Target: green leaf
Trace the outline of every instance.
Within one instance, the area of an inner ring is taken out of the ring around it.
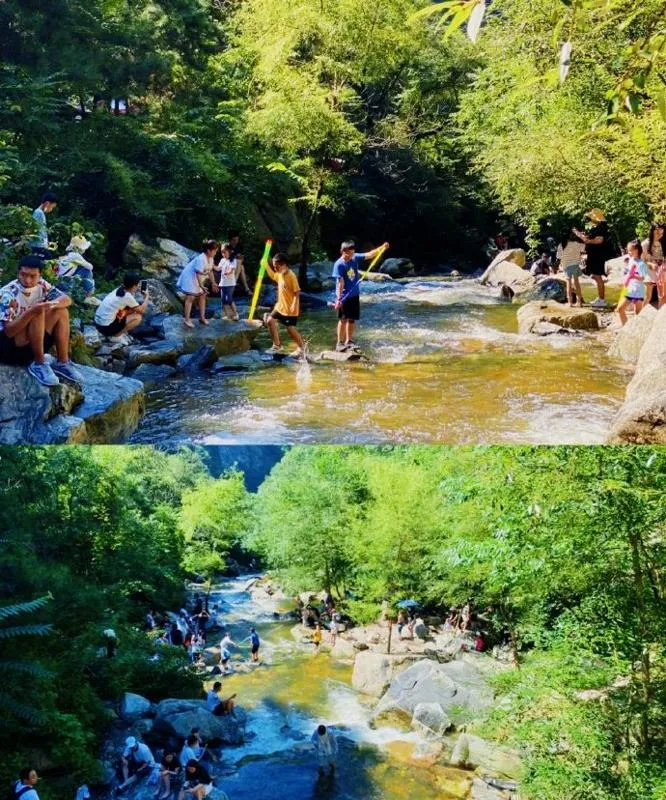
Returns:
[[[666,123],[666,89],[662,89],[657,95],[656,99],[657,107],[662,118]]]

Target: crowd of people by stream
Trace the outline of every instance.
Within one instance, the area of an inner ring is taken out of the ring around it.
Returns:
[[[155,658],[159,659],[161,647],[183,648],[191,668],[205,680],[215,679],[206,693],[205,708],[214,716],[236,716],[236,694],[222,696],[223,677],[232,671],[232,652],[247,648],[250,666],[260,662],[261,641],[254,625],[248,625],[246,637],[235,643],[228,629],[219,627],[220,608],[215,603],[209,605],[208,595],[197,594],[192,608],[158,614],[152,609],[145,614],[144,630],[156,644]],[[127,735],[117,759],[117,781],[113,792],[120,796],[136,784],[151,787],[153,800],[202,800],[209,796],[222,800],[228,796],[215,786],[220,759],[219,742],[206,742],[199,728],[192,728],[178,748],[168,747],[155,751],[136,735]],[[289,616],[300,620],[303,633],[302,641],[312,645],[314,655],[318,655],[325,631],[331,649],[335,647],[337,636],[351,621],[338,607],[330,591],[319,595],[293,597],[293,609]],[[450,609],[440,629],[459,640],[460,650],[485,651],[492,634],[491,610],[483,614],[469,601],[460,607]],[[430,634],[418,601],[408,599],[397,603],[394,610],[385,602],[382,609],[380,624],[394,626],[400,640],[429,640]],[[339,747],[335,730],[319,723],[311,734],[310,743],[320,779],[334,779]],[[32,766],[22,769],[12,791],[12,800],[40,800],[37,792],[38,772]],[[106,658],[115,658],[121,643],[115,631],[109,627],[102,632],[103,647],[99,653]],[[91,800],[91,792],[87,785],[81,785],[74,800]],[[273,586],[269,583],[263,587],[268,595],[273,595]]]

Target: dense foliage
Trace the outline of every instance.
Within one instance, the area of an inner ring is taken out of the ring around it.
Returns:
[[[348,597],[344,605],[357,617],[374,618],[382,601],[414,596],[435,611],[461,605],[470,599],[489,614],[517,650],[523,668],[506,674],[498,688],[506,697],[487,727],[494,735],[524,748],[529,757],[524,796],[560,800],[581,795],[605,799],[651,797],[664,788],[666,693],[666,587],[664,583],[666,511],[662,490],[666,476],[666,454],[660,450],[597,448],[414,448],[396,449],[295,448],[289,452],[258,491],[258,526],[251,539],[291,589],[328,587]],[[596,699],[583,702],[577,692],[597,689]]]
[[[44,798],[65,797],[78,780],[94,782],[99,768],[96,756],[114,702],[124,690],[137,691],[154,699],[199,691],[179,651],[151,661],[154,645],[141,628],[145,610],[179,607],[189,570],[211,577],[237,552],[259,556],[288,591],[331,589],[345,612],[360,621],[375,619],[383,602],[413,596],[436,615],[470,600],[492,621],[496,639],[505,639],[521,667],[500,673],[495,686],[501,700],[477,732],[520,748],[527,766],[521,795],[541,800],[564,800],[584,794],[599,800],[644,800],[663,794],[666,716],[666,555],[665,452],[655,448],[375,448],[297,447],[288,451],[253,496],[248,494],[237,471],[211,478],[202,452],[185,450],[169,455],[147,448],[66,448],[3,449],[0,519],[4,531],[0,617],[0,672],[9,679],[0,692],[5,712],[0,730],[0,776],[8,780],[26,760],[48,770]],[[113,628],[121,641],[115,658],[104,657],[103,630]]]
[[[57,0],[45,11],[39,3],[10,0],[0,7],[0,198],[7,206],[0,216],[0,235],[16,240],[25,235],[29,214],[47,188],[62,199],[56,216],[64,226],[54,237],[63,249],[73,220],[105,237],[107,258],[117,266],[129,234],[168,235],[194,247],[206,236],[225,237],[230,227],[243,228],[252,262],[263,237],[271,233],[279,245],[304,258],[336,249],[340,236],[356,235],[363,242],[384,240],[390,231],[400,254],[437,259],[475,243],[487,209],[476,178],[468,176],[451,121],[472,60],[460,40],[444,48],[436,31],[411,19],[422,0],[393,0],[372,6],[353,0],[315,4],[305,0],[250,0],[240,3],[199,0],[91,0]],[[456,229],[456,236],[442,240],[442,228]],[[98,262],[105,257],[102,243],[95,253]]]
[[[0,592],[0,659],[2,718],[0,725],[0,780],[5,786],[26,761],[52,773],[42,791],[43,797],[70,796],[77,783],[99,779],[98,749],[109,722],[109,710],[124,691],[135,691],[155,700],[170,696],[197,696],[200,681],[185,669],[185,651],[160,648],[160,660],[151,660],[155,645],[142,629],[147,610],[180,609],[188,568],[202,569],[195,532],[200,529],[192,497],[199,490],[205,502],[212,483],[201,455],[187,450],[170,456],[147,448],[67,448],[5,448],[0,455],[0,526],[3,531]],[[242,478],[232,474],[215,482],[215,496],[231,521],[230,527],[210,531],[209,550],[219,554],[233,546],[243,515],[237,515],[233,499],[243,502]],[[115,658],[105,658],[104,630],[112,628],[120,641]],[[201,511],[208,514],[211,507],[202,502]],[[221,518],[210,516],[212,527]],[[224,566],[218,555],[215,566]]]

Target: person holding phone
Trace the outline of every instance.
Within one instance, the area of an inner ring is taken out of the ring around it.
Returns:
[[[17,278],[0,289],[0,363],[27,367],[28,372],[40,383],[47,386],[54,386],[60,383],[59,378],[80,383],[83,377],[70,360],[69,353],[70,320],[69,309],[72,299],[42,278],[43,259],[38,256],[24,256],[19,263]],[[55,344],[57,361],[47,353]]]
[[[127,342],[126,334],[139,325],[147,308],[149,297],[146,281],[140,281],[139,276],[134,273],[128,273],[124,276],[122,285],[107,295],[96,310],[94,320],[97,330],[104,336],[114,342],[123,343]],[[143,303],[139,304],[138,300],[134,296],[140,289],[143,294]]]

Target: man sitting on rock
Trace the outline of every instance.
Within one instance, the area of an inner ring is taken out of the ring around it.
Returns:
[[[28,372],[41,384],[52,387],[60,383],[59,377],[78,383],[82,382],[82,376],[69,359],[70,322],[68,309],[72,302],[71,298],[44,280],[41,275],[43,260],[36,256],[25,256],[20,260],[17,279],[0,288],[0,363],[27,367]],[[56,344],[57,361],[47,353]]]
[[[150,774],[155,766],[154,758],[150,749],[145,743],[139,742],[132,736],[128,736],[125,742],[125,748],[122,755],[122,769],[124,781],[118,788],[117,792],[120,792],[139,779]]]

